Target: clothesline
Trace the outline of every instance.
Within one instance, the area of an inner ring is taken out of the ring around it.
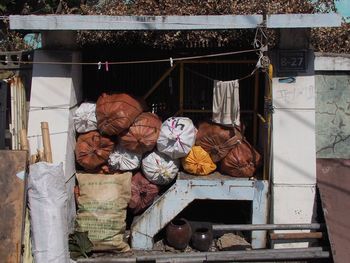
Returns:
[[[188,71],[203,78],[211,81],[215,81],[216,80],[208,76],[198,72],[190,69],[186,67],[184,68],[187,72]],[[245,76],[238,79],[236,80],[240,81],[250,77],[256,72],[258,68],[256,66],[253,71],[249,74]]]
[[[94,62],[73,62],[41,61],[11,61],[12,63],[19,64],[38,64],[59,65],[91,65],[99,67],[103,64],[106,68],[109,65],[120,65],[135,64],[158,63],[168,62],[172,65],[173,62],[188,60],[207,58],[225,56],[240,54],[254,52],[261,50],[259,49],[251,49],[247,50],[235,51],[230,52],[211,54],[195,56],[171,58],[167,59],[146,60],[126,61],[110,61],[100,62],[102,61]],[[7,60],[0,60],[0,63],[4,63],[6,64],[10,62]]]

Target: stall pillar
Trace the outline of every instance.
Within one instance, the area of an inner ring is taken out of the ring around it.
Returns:
[[[272,81],[272,90],[274,111],[273,116],[272,146],[273,150],[272,189],[272,203],[271,220],[273,224],[300,223],[311,223],[314,217],[316,184],[316,158],[315,135],[315,90],[314,59],[313,52],[308,49],[308,30],[302,30],[290,29],[281,31],[280,49],[277,53],[274,65],[276,73]],[[308,242],[298,243],[276,244],[274,248],[301,247],[307,247]],[[293,40],[289,36],[293,34]]]
[[[81,65],[55,64],[61,62],[80,62],[80,53],[73,51],[56,51],[40,50],[34,52],[34,60],[29,112],[28,135],[31,154],[35,154],[39,150],[43,149],[41,130],[41,122],[48,122],[49,126],[52,152],[53,162],[56,163],[63,162],[64,166],[64,175],[69,196],[68,205],[69,224],[70,230],[73,230],[75,213],[75,205],[73,191],[75,180],[74,176],[75,172],[75,159],[74,155],[75,143],[75,133],[73,123],[73,115],[82,96],[81,85]],[[50,64],[36,64],[36,62],[50,62]]]

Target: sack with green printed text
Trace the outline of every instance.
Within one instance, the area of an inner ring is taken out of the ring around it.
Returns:
[[[89,238],[94,245],[94,250],[115,250],[123,252],[130,250],[129,245],[125,242],[123,238],[126,226],[126,209],[131,196],[131,181],[132,173],[129,172],[121,174],[88,174],[86,173],[76,174],[79,186],[78,207],[78,211],[76,221],[76,231],[83,232],[87,231]]]

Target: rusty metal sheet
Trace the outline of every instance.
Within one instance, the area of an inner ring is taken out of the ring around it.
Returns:
[[[340,159],[323,159],[317,158],[317,182],[320,192],[321,200],[327,226],[328,233],[331,246],[333,257],[335,263],[345,263],[349,262],[350,254],[350,184],[350,160]]]
[[[26,167],[27,153],[26,151],[0,151],[0,221],[0,261],[6,263],[17,263],[21,262],[22,239],[22,235],[24,227],[25,195],[25,180],[19,178],[16,174],[19,172],[24,171]]]

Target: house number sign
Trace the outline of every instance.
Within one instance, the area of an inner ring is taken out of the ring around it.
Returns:
[[[281,72],[305,72],[307,69],[307,51],[305,50],[280,50],[278,53],[278,71]]]

